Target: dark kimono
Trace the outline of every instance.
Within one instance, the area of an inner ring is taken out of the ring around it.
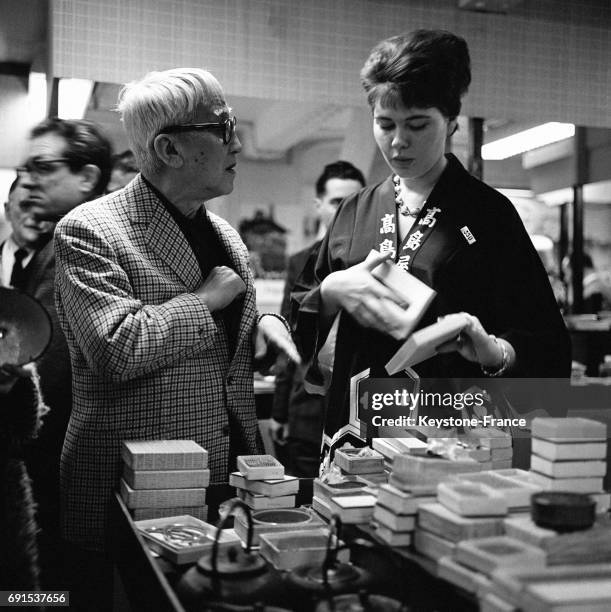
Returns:
[[[309,377],[320,383],[315,359],[329,330],[321,328],[319,283],[331,272],[345,269],[364,260],[370,250],[391,251],[395,262],[434,289],[438,293],[418,326],[433,324],[439,316],[464,311],[478,317],[486,331],[510,342],[516,351],[516,362],[511,371],[511,377],[561,378],[570,376],[571,361],[569,337],[541,261],[513,205],[501,194],[470,175],[453,155],[448,155],[448,164],[403,243],[399,245],[392,178],[364,189],[342,203],[321,247],[314,282],[303,279],[293,295],[293,311],[296,335],[303,355],[312,362]],[[327,396],[326,434],[332,434],[348,421],[350,377],[369,368],[371,377],[386,377],[385,364],[402,344],[386,335],[360,327],[347,313],[341,312],[337,335],[334,368]],[[457,353],[437,355],[413,368],[421,378],[482,378],[481,366],[466,360]]]

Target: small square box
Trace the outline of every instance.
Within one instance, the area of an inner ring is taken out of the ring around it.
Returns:
[[[284,467],[276,458],[271,455],[243,455],[237,457],[237,464],[238,470],[247,480],[262,480],[283,479],[285,474]]]
[[[140,441],[122,441],[121,455],[125,464],[133,470],[191,470],[208,468],[208,452],[195,442],[190,440],[142,440]]]
[[[334,463],[348,474],[366,474],[383,472],[384,464],[384,460],[383,455],[376,451],[368,448],[363,449],[355,448],[345,448],[336,450],[334,457]]]
[[[277,533],[268,533],[260,535],[260,554],[278,570],[291,570],[300,566],[311,565],[322,565],[326,555],[329,533],[328,528],[319,528],[307,531],[289,531]],[[336,540],[334,535],[332,541],[332,546],[335,546]]]

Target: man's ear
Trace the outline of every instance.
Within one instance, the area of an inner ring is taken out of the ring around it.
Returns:
[[[172,168],[178,168],[182,167],[184,160],[182,156],[178,151],[172,138],[166,134],[159,134],[154,138],[153,145],[154,149],[159,159],[166,165]]]
[[[87,164],[79,170],[80,180],[81,178],[79,186],[81,191],[86,194],[96,193],[96,188],[101,175],[101,171],[100,168],[93,164]]]
[[[319,198],[317,196],[314,200],[315,209],[317,213],[320,213],[320,211],[322,207],[322,200]]]
[[[457,131],[458,127],[458,123],[457,119],[451,119],[453,120],[449,120],[448,124],[447,133],[448,137],[452,136]]]

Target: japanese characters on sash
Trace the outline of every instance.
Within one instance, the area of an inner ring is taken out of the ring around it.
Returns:
[[[419,217],[412,227],[411,231],[407,235],[400,247],[400,253],[397,259],[396,230],[395,213],[387,213],[380,220],[380,224],[379,233],[385,237],[379,244],[379,252],[384,253],[389,252],[400,268],[409,271],[413,257],[425,241],[437,222],[437,216],[443,211],[437,206],[424,206]]]

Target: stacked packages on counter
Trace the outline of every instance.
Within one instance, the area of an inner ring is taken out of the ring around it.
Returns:
[[[276,459],[270,455],[251,455],[249,456],[239,456],[237,462],[238,471],[231,473],[229,479],[229,485],[236,487],[237,496],[253,510],[279,508],[286,508],[295,507],[297,494],[299,490],[299,478],[285,475],[283,465]]]
[[[606,451],[606,428],[604,424],[579,418],[546,418],[532,420],[533,442],[530,472],[514,469],[460,475],[438,486],[438,504],[421,506],[415,540],[416,550],[436,561],[436,575],[478,596],[481,611],[544,610],[548,612],[563,610],[609,610],[611,605],[611,523],[608,517],[600,515],[609,509],[609,494],[602,492]],[[539,523],[539,503],[554,495],[574,501],[575,497],[589,498],[592,509],[596,501],[599,518],[582,527],[567,527],[577,519],[564,508],[546,507],[546,517],[571,519],[563,529],[546,527]],[[457,536],[459,532],[457,514],[464,520],[492,521],[502,518],[502,524],[495,524],[496,534],[463,530],[452,547],[441,548],[442,540],[419,536],[420,528],[435,531],[437,536]],[[503,517],[504,504],[510,513]]]
[[[603,491],[603,480],[606,473],[607,437],[607,429],[604,423],[582,418],[535,418],[532,423],[532,444],[531,471],[535,473],[544,490],[555,491],[566,491],[589,494],[596,500],[598,513],[609,510],[609,495]]]
[[[377,486],[387,481],[387,473],[385,469],[385,460],[382,454],[368,447],[357,448],[347,447],[336,450],[331,468],[324,478],[314,479],[312,508],[327,520],[334,514],[339,516],[343,523],[353,524],[368,523],[372,518],[376,501],[374,491]]]
[[[495,569],[503,567],[528,567],[539,568],[545,566],[545,556],[541,550],[504,535],[504,520],[508,513],[522,510],[528,506],[530,496],[542,488],[530,484],[528,471],[509,469],[468,474],[460,474],[449,480],[439,483],[437,490],[437,502],[421,506],[418,518],[418,526],[415,536],[415,549],[434,562],[438,576],[478,596],[490,586],[489,576]]]
[[[356,448],[347,447],[338,449],[335,453],[333,461],[334,465],[338,467],[342,475],[356,475],[360,477],[364,480],[374,485],[378,485],[387,482],[388,476],[383,455],[374,449],[368,447]]]
[[[337,502],[339,497],[348,497],[348,502],[341,502],[345,505],[353,504],[356,497],[365,498],[366,510],[360,511],[364,516],[362,522],[368,522],[372,515],[375,501],[368,483],[357,476],[343,475],[335,471],[328,474],[323,478],[316,478],[313,482],[313,491],[312,508],[325,519],[329,520],[338,506]],[[347,519],[346,515],[343,516],[336,510],[342,520]],[[356,501],[357,509],[362,499]],[[332,498],[335,504],[332,508]]]
[[[150,519],[180,515],[188,515],[204,521],[207,519],[206,490],[210,481],[210,472],[208,468],[208,452],[192,440],[164,440],[162,441],[123,441],[121,452],[123,463],[123,475],[120,482],[120,493],[127,507],[131,509],[135,520]]]
[[[476,428],[457,438],[373,439],[371,446],[381,454],[384,467],[389,473],[388,483],[377,487],[364,479],[381,465],[379,456],[366,461],[367,452],[344,448],[336,451],[334,473],[314,481],[314,509],[327,518],[337,513],[346,522],[372,525],[375,538],[391,546],[414,548],[429,571],[472,594],[485,612],[531,610],[611,610],[611,519],[602,515],[609,510],[611,496],[603,491],[603,480],[606,473],[607,431],[604,424],[579,418],[533,419],[531,471],[512,468],[513,449],[511,435],[491,427]],[[542,525],[535,510],[541,499],[557,495],[583,497],[592,510],[592,521],[579,527],[564,528]]]
[[[412,534],[414,530],[418,508],[420,504],[431,500],[427,497],[417,497],[396,488],[386,483],[380,487],[373,515],[376,535],[390,546],[409,546],[412,541]]]
[[[249,507],[252,520],[252,542],[254,546],[261,545],[265,557],[276,566],[285,569],[291,566],[290,558],[301,555],[300,547],[311,544],[316,547],[325,539],[325,534],[319,532],[326,527],[324,522],[312,509],[296,507],[296,497],[299,490],[299,480],[295,477],[285,476],[283,465],[271,455],[245,455],[236,457],[238,470],[230,475],[230,485],[236,487],[238,498]],[[244,544],[248,541],[250,523],[244,511],[235,513],[234,530]]]

